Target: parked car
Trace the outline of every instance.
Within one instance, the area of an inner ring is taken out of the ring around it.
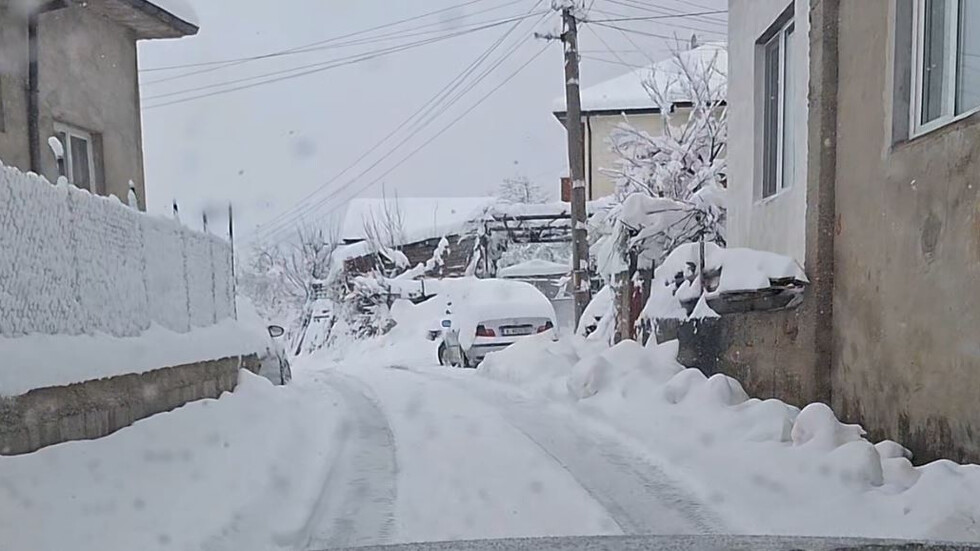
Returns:
[[[441,320],[440,327],[430,332],[430,338],[440,341],[437,354],[441,365],[476,367],[489,353],[504,349],[523,337],[554,330],[556,323],[555,311],[549,300],[534,286],[524,282],[495,279],[482,280],[468,279],[449,287],[445,297],[447,303],[446,316]]]
[[[290,365],[287,352],[283,342],[285,331],[283,327],[276,325],[270,325],[268,328],[269,339],[265,355],[260,360],[259,375],[268,379],[277,385],[286,385],[292,378]]]

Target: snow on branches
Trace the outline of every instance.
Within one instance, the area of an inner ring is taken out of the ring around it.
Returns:
[[[709,44],[684,51],[674,51],[670,61],[658,64],[644,82],[644,87],[659,108],[663,132],[654,134],[636,127],[625,117],[606,141],[617,158],[616,166],[600,169],[615,178],[617,205],[592,222],[593,235],[597,236],[592,248],[600,273],[617,291],[616,304],[619,334],[633,333],[630,324],[636,317],[631,310],[634,273],[658,264],[678,245],[701,240],[724,244],[727,124],[725,51],[723,46]]]

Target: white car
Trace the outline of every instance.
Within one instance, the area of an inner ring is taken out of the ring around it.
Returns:
[[[446,286],[444,297],[447,303],[447,316],[441,320],[441,327],[432,333],[433,338],[442,338],[438,350],[438,358],[441,365],[476,367],[489,353],[504,349],[523,337],[554,330],[556,323],[555,311],[550,301],[534,286],[524,282],[495,279],[483,280],[468,278]]]

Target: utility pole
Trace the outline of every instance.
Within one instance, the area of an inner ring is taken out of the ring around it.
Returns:
[[[579,56],[576,18],[571,5],[562,8],[563,30],[561,37],[564,47],[566,98],[566,119],[565,124],[567,132],[569,165],[572,184],[571,197],[573,252],[573,277],[576,327],[579,323],[590,300],[589,256],[588,249],[585,186],[585,173],[584,142],[581,115]]]

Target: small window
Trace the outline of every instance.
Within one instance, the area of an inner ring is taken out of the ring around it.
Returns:
[[[55,131],[58,138],[64,146],[65,154],[65,174],[69,182],[77,187],[95,192],[95,177],[93,151],[93,142],[91,133],[60,123],[55,125]]]
[[[980,3],[966,0],[913,0],[913,63],[912,136],[919,135],[974,113],[980,108]]]
[[[763,153],[762,157],[763,165],[762,198],[774,195],[791,184],[795,176],[795,118],[793,114],[793,102],[795,98],[795,85],[791,70],[795,48],[793,42],[794,24],[791,18],[761,46],[763,51]]]

